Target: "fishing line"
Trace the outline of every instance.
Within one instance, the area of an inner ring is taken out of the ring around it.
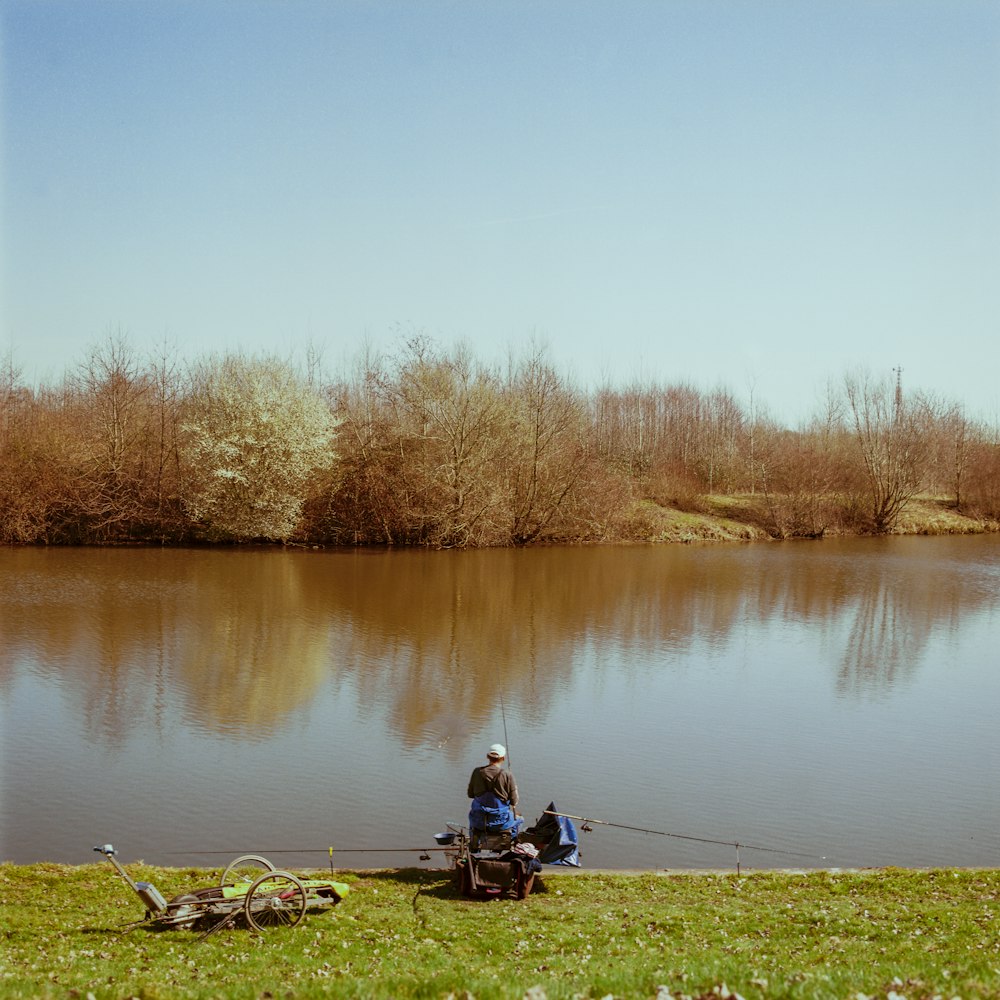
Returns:
[[[727,841],[673,833],[558,812],[548,810],[544,810],[545,814],[577,820],[583,823],[582,830],[587,833],[589,824],[598,824],[650,834],[703,843],[735,847],[737,854],[737,870],[739,874],[740,866],[739,852],[741,848],[769,853],[820,860],[826,860],[826,856],[820,856],[812,854],[750,844],[734,841]]]

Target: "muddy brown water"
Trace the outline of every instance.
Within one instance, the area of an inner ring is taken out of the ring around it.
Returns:
[[[506,742],[529,820],[553,801],[562,811],[611,822],[581,835],[585,866],[601,869],[734,867],[737,842],[743,867],[995,866],[1000,859],[1000,536],[954,538],[833,539],[801,543],[563,548],[466,552],[4,549],[0,556],[0,861],[90,863],[93,845],[114,841],[123,858],[167,865],[224,865],[233,854],[263,851],[285,866],[324,866],[333,846],[335,867],[440,866],[419,853],[448,822],[465,823],[467,776],[493,742]]]

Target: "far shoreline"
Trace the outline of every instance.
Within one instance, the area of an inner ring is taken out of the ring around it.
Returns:
[[[9,543],[7,548],[110,549],[241,549],[323,551],[445,551],[458,548],[463,551],[496,549],[736,542],[820,541],[826,538],[879,538],[928,536],[968,536],[1000,533],[1000,521],[960,511],[946,498],[926,495],[911,499],[901,511],[891,531],[876,533],[836,524],[826,525],[812,532],[777,532],[767,498],[760,494],[708,495],[682,505],[657,503],[649,500],[638,502],[616,530],[600,538],[548,537],[517,546],[445,546],[380,543],[353,544],[335,538],[326,540],[296,538],[284,539],[211,540],[202,538],[150,539],[123,539],[100,542],[59,543],[35,542]]]

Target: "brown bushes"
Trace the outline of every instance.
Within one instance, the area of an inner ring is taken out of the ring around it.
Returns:
[[[745,408],[725,389],[704,393],[688,385],[647,383],[586,393],[559,373],[540,349],[532,349],[503,368],[481,364],[466,345],[445,350],[423,337],[412,338],[392,358],[366,352],[347,376],[317,386],[274,359],[207,359],[186,367],[167,348],[143,361],[118,334],[96,347],[58,386],[28,387],[9,358],[0,381],[0,541],[10,544],[168,542],[275,537],[321,544],[462,547],[666,537],[661,510],[725,514],[780,538],[844,531],[888,532],[918,490],[948,494],[958,510],[988,519],[1000,517],[1000,446],[996,430],[966,419],[959,408],[860,374],[849,376],[811,424],[791,430],[755,407]],[[228,397],[213,389],[228,367],[254,374],[256,401],[238,379]],[[337,428],[328,441],[301,432],[306,423]],[[277,433],[268,406],[292,421]],[[750,498],[743,505],[718,500],[738,494]]]

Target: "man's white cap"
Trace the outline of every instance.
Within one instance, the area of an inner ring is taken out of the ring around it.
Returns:
[[[500,744],[495,744],[490,747],[487,756],[490,758],[494,758],[498,759],[506,757],[506,750],[504,746]]]

